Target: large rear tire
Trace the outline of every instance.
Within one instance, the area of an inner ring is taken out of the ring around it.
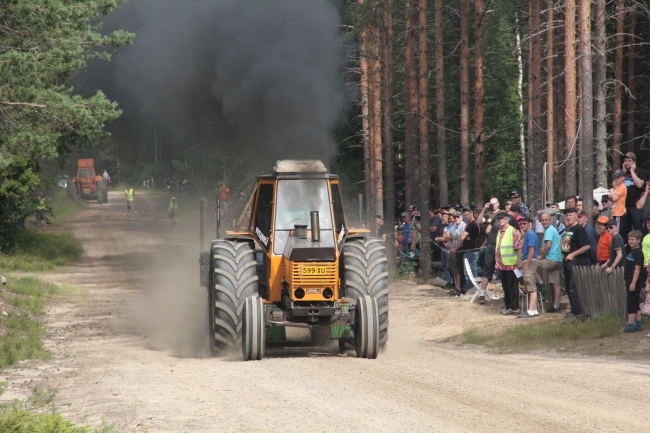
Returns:
[[[376,298],[367,295],[357,298],[355,312],[355,350],[358,358],[376,359],[379,351],[379,319],[378,308]]]
[[[375,299],[378,308],[379,324],[379,346],[382,350],[386,348],[388,337],[388,331],[389,293],[386,251],[382,240],[377,238],[356,238],[345,243],[342,251],[343,259],[346,296],[353,305],[360,298],[367,295]]]
[[[209,288],[211,292],[209,298],[212,314],[208,314],[209,319],[210,345],[212,354],[216,355],[228,351],[235,351],[240,347],[242,334],[242,312],[246,298],[258,295],[258,279],[253,241],[235,241],[222,239],[213,242],[210,253],[212,262]]]
[[[254,360],[262,360],[264,355],[265,341],[265,331],[264,308],[262,300],[259,296],[251,296],[245,299],[244,304],[242,322],[242,353],[245,361]]]
[[[107,187],[108,187],[106,178],[96,183],[97,191],[97,198],[98,204],[108,203],[107,202]]]

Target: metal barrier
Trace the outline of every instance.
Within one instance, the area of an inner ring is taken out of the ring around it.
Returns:
[[[622,267],[617,268],[610,274],[605,273],[597,266],[574,266],[574,276],[582,309],[587,316],[593,317],[605,313],[613,313],[623,318],[627,318],[626,305],[626,291]]]

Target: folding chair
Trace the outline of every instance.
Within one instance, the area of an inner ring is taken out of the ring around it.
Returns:
[[[470,302],[474,302],[480,292],[481,288],[481,277],[470,277],[470,281],[471,281],[476,290],[476,291],[470,300]],[[464,259],[464,265],[467,275],[473,275],[469,262],[465,257]],[[486,289],[485,294],[487,300],[492,300],[493,298],[490,293]]]

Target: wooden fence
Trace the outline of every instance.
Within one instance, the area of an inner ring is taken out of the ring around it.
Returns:
[[[587,316],[592,317],[605,313],[613,313],[623,318],[627,318],[626,305],[626,291],[622,267],[617,268],[610,274],[605,273],[597,266],[574,266],[574,276],[582,309]]]

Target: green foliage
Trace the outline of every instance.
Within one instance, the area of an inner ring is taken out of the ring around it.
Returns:
[[[0,316],[0,328],[4,334],[2,340],[0,340],[0,369],[17,363],[22,360],[48,359],[51,353],[45,347],[42,340],[45,335],[46,331],[40,322],[33,319],[28,313],[17,311],[19,312],[11,312],[6,316]]]
[[[12,233],[4,253],[0,253],[0,268],[9,271],[20,271],[33,272],[52,269],[56,266],[64,266],[77,260],[83,252],[81,244],[72,234],[65,232],[45,232],[17,227],[16,232]]]
[[[51,208],[53,218],[51,219],[53,223],[65,221],[78,213],[86,209],[85,201],[81,200],[73,200],[68,197],[65,189],[57,186],[52,195],[48,200]]]
[[[85,146],[106,136],[103,126],[120,115],[117,104],[108,100],[101,91],[87,99],[73,93],[73,89],[66,84],[66,80],[85,66],[86,59],[98,57],[108,60],[110,56],[106,49],[115,49],[131,42],[133,35],[119,30],[103,37],[99,32],[100,28],[92,24],[99,16],[115,9],[123,0],[8,0],[0,10],[0,19],[3,23],[0,53],[0,216],[0,241],[4,241],[34,210],[34,205],[27,198],[28,193],[38,187],[41,182],[39,171],[42,162],[56,159],[73,149]]]

